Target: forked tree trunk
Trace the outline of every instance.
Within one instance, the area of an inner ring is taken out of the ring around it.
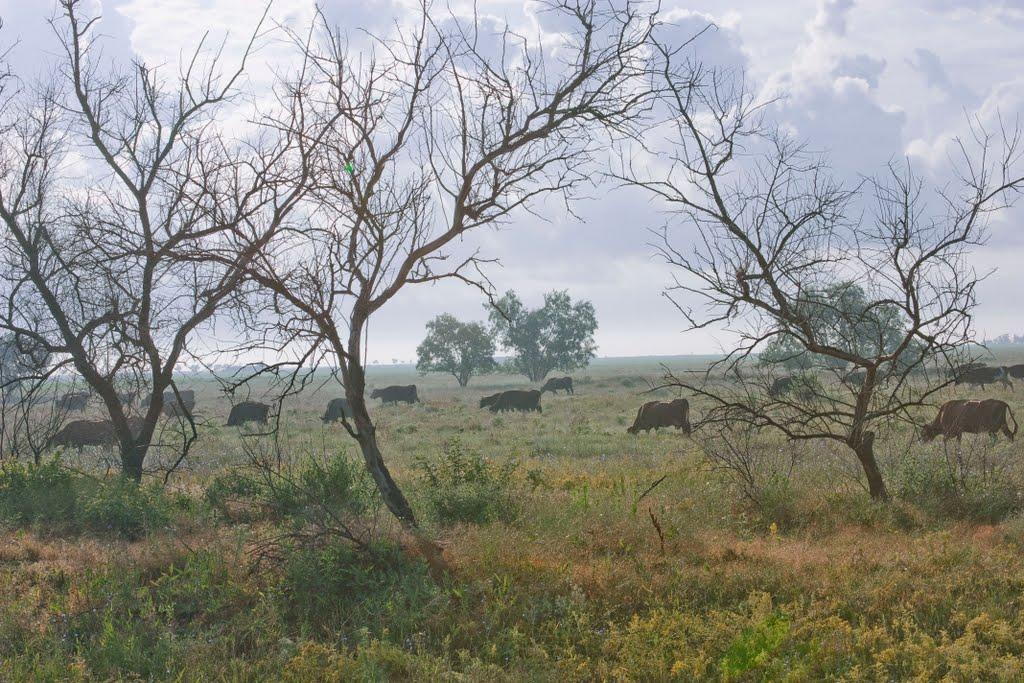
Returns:
[[[873,448],[874,442],[874,432],[868,431],[863,433],[859,441],[850,444],[857,456],[865,473],[871,498],[878,501],[888,501],[889,497],[880,468],[877,463]]]

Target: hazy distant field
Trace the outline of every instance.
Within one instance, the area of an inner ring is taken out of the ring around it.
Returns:
[[[941,443],[922,446],[909,426],[879,436],[878,452],[895,500],[888,507],[871,504],[849,455],[829,443],[790,444],[765,433],[759,447],[800,456],[791,481],[778,485],[758,505],[742,498],[730,478],[708,466],[697,439],[666,431],[634,437],[625,432],[662,362],[679,372],[704,367],[706,357],[599,359],[586,371],[574,372],[576,396],[543,396],[544,414],[492,414],[476,407],[481,395],[529,382],[501,374],[475,378],[465,391],[443,375],[420,376],[410,367],[371,367],[370,386],[418,383],[422,404],[372,408],[384,454],[429,534],[443,545],[453,573],[437,583],[417,559],[387,553],[363,559],[329,544],[318,550],[292,551],[254,570],[260,540],[289,527],[264,517],[223,519],[208,504],[211,481],[246,464],[238,429],[222,427],[229,406],[212,381],[185,377],[180,386],[195,389],[204,424],[188,464],[170,481],[177,500],[170,531],[159,530],[133,543],[98,533],[67,535],[12,528],[0,540],[0,678],[246,680],[771,680],[1020,680],[1024,675],[1024,518],[1016,511],[1024,485],[1020,445],[968,436],[966,454],[998,464],[998,476],[978,482],[966,508],[943,505],[942,477],[948,452]],[[454,446],[460,453],[478,453],[495,466],[511,463],[496,486],[508,510],[485,522],[450,523],[438,518],[420,460],[437,463]],[[340,391],[332,386],[288,401],[277,448],[293,461],[356,450],[340,425],[321,425],[324,403]],[[983,392],[1009,401],[1019,419],[1024,418],[1024,386]],[[373,516],[385,538],[398,532],[385,513]],[[1024,351],[999,349],[1000,363],[1024,359]]]

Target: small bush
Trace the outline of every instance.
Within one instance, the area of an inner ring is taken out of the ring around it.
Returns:
[[[741,499],[741,505],[755,515],[759,524],[765,527],[774,524],[781,528],[790,528],[796,525],[799,516],[796,503],[797,495],[792,482],[793,474],[802,452],[795,444],[777,441],[768,441],[749,425],[723,426],[710,434],[702,434],[697,437],[707,463],[713,470],[724,475]]]
[[[318,547],[304,546],[291,548],[285,555],[280,598],[281,609],[291,621],[314,633],[354,632],[365,629],[376,636],[386,632],[401,639],[421,629],[421,623],[430,613],[425,609],[439,589],[429,576],[425,564],[411,560],[392,542],[376,542],[366,551],[362,552],[345,543],[330,541]]]
[[[32,464],[9,463],[0,468],[0,520],[15,526],[41,525],[47,527],[63,526],[75,519],[77,497],[72,473],[62,467],[57,459],[53,458],[38,465]]]
[[[212,508],[230,521],[260,519],[303,524],[310,516],[337,515],[351,517],[367,514],[378,505],[379,500],[363,468],[344,454],[325,459],[311,458],[296,466],[258,461],[249,470],[230,472],[216,477],[205,491],[206,500]]]
[[[985,523],[997,523],[1024,509],[1021,485],[1004,474],[965,466],[953,460],[929,459],[912,453],[900,462],[892,477],[897,497],[917,506],[932,518],[942,520],[954,519]]]
[[[55,457],[38,465],[13,463],[0,468],[0,521],[17,527],[32,526],[51,533],[80,533],[85,531],[137,540],[155,529],[168,525],[171,519],[171,504],[157,488],[137,485],[124,479],[99,480],[63,469]]]
[[[81,487],[92,490],[81,491],[79,507],[81,523],[86,530],[102,533],[110,533],[132,540],[138,540],[154,530],[170,524],[170,503],[157,488],[150,486],[140,486],[120,478],[113,481],[100,483],[94,487]]]
[[[765,527],[775,524],[782,529],[790,529],[797,526],[800,516],[796,505],[797,495],[790,478],[783,476],[776,475],[765,480],[761,486],[758,497],[752,503],[761,522]]]
[[[435,463],[419,456],[416,461],[425,489],[428,507],[435,518],[442,524],[464,522],[480,524],[495,520],[508,521],[515,518],[517,510],[511,495],[509,482],[517,463],[509,462],[496,466],[477,453],[466,450],[457,439],[444,444],[441,457]]]

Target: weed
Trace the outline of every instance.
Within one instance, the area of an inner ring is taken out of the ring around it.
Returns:
[[[516,469],[516,463],[512,461],[496,466],[476,452],[466,450],[458,439],[447,442],[443,447],[440,456],[435,462],[422,457],[415,460],[421,475],[421,482],[428,507],[435,518],[443,524],[462,522],[481,524],[494,520],[509,521],[515,517],[518,512],[511,493],[510,479]]]

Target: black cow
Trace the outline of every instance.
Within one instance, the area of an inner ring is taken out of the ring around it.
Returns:
[[[1010,377],[1017,379],[1024,379],[1024,364],[1018,364],[1007,367],[1007,371]]]
[[[946,376],[951,379],[955,379],[960,376],[970,371],[987,367],[986,364],[979,362],[972,362],[947,369]]]
[[[852,386],[862,387],[866,378],[866,370],[856,370],[848,373],[845,378],[845,382]]]
[[[408,385],[402,386],[396,385],[374,390],[371,394],[371,399],[380,398],[384,404],[392,403],[405,402],[411,404],[419,402],[416,385]]]
[[[627,432],[634,435],[642,430],[647,432],[651,429],[658,430],[663,427],[675,427],[680,429],[686,434],[691,433],[691,427],[688,419],[689,407],[687,399],[680,398],[672,401],[653,401],[643,404],[639,410],[632,426],[628,428]]]
[[[792,376],[787,376],[775,379],[769,389],[769,396],[772,398],[779,398],[793,389],[794,379]]]
[[[76,420],[68,423],[49,440],[48,446],[57,446],[74,447],[80,451],[87,446],[113,446],[116,441],[116,434],[111,421],[107,420]],[[129,427],[136,436],[141,427],[143,421],[139,418],[129,418]]]
[[[180,414],[185,414],[181,411],[182,407],[189,415],[193,412],[196,403],[194,390],[180,390],[181,402],[179,403],[178,399],[173,391],[163,391],[163,414],[169,417],[174,417]],[[147,408],[151,402],[151,396],[148,395],[142,399],[141,408]]]
[[[340,419],[353,417],[348,402],[346,398],[335,398],[330,400],[322,419],[323,423],[333,422]]]
[[[193,390],[180,390],[181,399],[180,403],[172,392],[165,392],[164,399],[163,412],[165,416],[171,417],[175,417],[192,414],[196,403]]]
[[[1007,368],[1003,367],[981,367],[966,371],[957,376],[955,380],[955,385],[965,384],[972,386],[981,386],[983,390],[986,384],[990,384],[1001,383],[1004,387],[1013,388],[1008,376]]]
[[[537,390],[510,390],[499,393],[489,405],[489,409],[493,412],[518,411],[523,412],[534,411],[542,413],[542,408],[540,404],[541,398],[541,392]]]
[[[266,424],[268,415],[270,408],[267,404],[256,402],[247,401],[238,404],[232,407],[226,426],[239,426],[248,422],[256,422],[262,424]]]
[[[501,392],[486,396],[480,399],[479,406],[481,409],[487,407],[491,405],[501,396]]]
[[[63,410],[69,412],[81,412],[85,410],[90,398],[90,393],[80,392],[78,393],[69,393],[62,396],[57,399],[56,403],[59,410]]]
[[[572,377],[561,377],[559,378],[549,378],[540,391],[542,394],[548,391],[555,393],[560,390],[564,391],[568,394],[574,394]]]

